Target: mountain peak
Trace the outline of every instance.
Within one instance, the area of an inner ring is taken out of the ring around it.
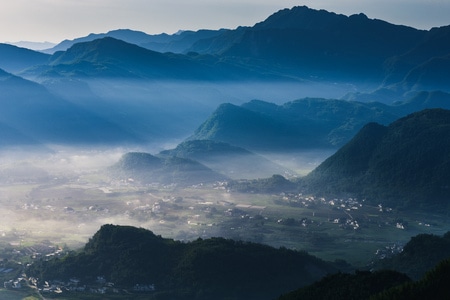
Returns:
[[[311,9],[306,6],[296,6],[290,9],[283,9],[269,16],[266,20],[255,25],[254,29],[274,28],[285,29],[289,28],[317,29],[327,27],[332,23],[338,20],[343,20],[348,17],[323,10],[319,10]]]
[[[326,185],[331,193],[347,193],[366,198],[374,204],[381,202],[390,206],[410,209],[424,207],[428,209],[445,207],[450,199],[448,184],[450,176],[450,158],[448,154],[450,150],[450,111],[442,109],[428,109],[408,115],[398,120],[386,127],[375,124],[370,124],[365,127],[348,143],[325,161],[306,177],[312,185],[321,189]]]

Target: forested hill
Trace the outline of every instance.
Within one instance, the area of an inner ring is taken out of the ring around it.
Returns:
[[[186,158],[172,156],[163,158],[154,156],[150,154],[141,152],[130,152],[124,154],[119,161],[109,168],[110,175],[115,178],[127,180],[129,178],[145,184],[151,183],[170,184],[177,184],[181,186],[198,184],[203,183],[209,183],[221,180],[226,180],[227,177],[216,172],[196,161]]]
[[[162,238],[145,229],[126,226],[104,225],[90,240],[82,250],[61,259],[57,259],[46,262],[42,261],[31,266],[27,275],[38,277],[42,280],[79,278],[82,284],[94,283],[98,275],[104,276],[106,280],[114,283],[116,287],[131,287],[137,284],[155,284],[156,291],[146,299],[229,299],[256,300],[273,299],[286,292],[311,283],[330,273],[334,273],[338,270],[332,265],[306,253],[290,250],[284,248],[278,249],[259,244],[228,240],[221,238],[214,238],[184,243]]]
[[[421,234],[414,237],[405,245],[402,252],[392,257],[377,261],[370,267],[378,271],[357,271],[352,274],[340,273],[329,275],[312,285],[295,290],[282,296],[277,300],[310,300],[321,299],[348,300],[353,299],[358,300],[365,299],[378,300],[397,299],[447,299],[450,292],[448,281],[450,274],[450,231],[441,237],[429,234]]]
[[[387,127],[373,123],[367,125],[348,143],[311,172],[305,179],[305,184],[310,189],[323,194],[355,194],[375,203],[381,203],[397,207],[409,208],[442,209],[447,208],[450,200],[450,111],[441,109],[430,109],[411,114],[392,123]]]

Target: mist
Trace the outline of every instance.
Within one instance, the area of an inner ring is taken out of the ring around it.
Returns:
[[[209,82],[129,80],[108,79],[102,80],[93,80],[49,81],[41,82],[51,93],[90,113],[103,122],[114,125],[117,133],[110,138],[121,144],[125,142],[137,144],[156,143],[171,139],[183,139],[191,135],[198,126],[209,117],[212,112],[222,103],[230,103],[238,105],[256,99],[280,104],[305,97],[339,98],[358,89],[354,85],[343,83],[287,82]]]
[[[213,236],[221,233],[218,227],[209,227],[207,231],[192,224],[201,222],[201,215],[208,214],[212,204],[217,205],[225,211],[227,203],[242,202],[241,196],[235,197],[226,190],[221,182],[204,183],[199,181],[194,185],[185,185],[174,182],[140,182],[138,178],[114,176],[109,168],[117,163],[126,152],[141,151],[158,155],[160,149],[171,146],[165,144],[147,148],[89,148],[48,145],[49,152],[38,152],[31,149],[19,151],[2,150],[0,156],[0,200],[3,216],[0,220],[0,231],[2,241],[17,245],[37,243],[44,240],[74,248],[80,247],[104,224],[120,224],[147,228],[166,237],[185,239],[193,239],[199,236]],[[296,169],[309,170],[320,160],[324,159],[323,152],[302,153],[296,153],[295,157],[300,158],[290,165],[293,157],[274,153],[261,155],[253,154],[264,164],[250,168],[244,162],[249,160],[248,156],[213,157],[203,161],[205,166],[229,178],[239,179],[243,178],[252,179],[272,176],[275,171],[285,171],[285,176],[297,176]],[[195,178],[195,170],[188,175]],[[267,157],[276,158],[276,162],[271,161]]]

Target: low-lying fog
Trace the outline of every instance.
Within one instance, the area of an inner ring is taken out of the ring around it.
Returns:
[[[34,152],[30,149],[26,150],[3,150],[0,155],[0,203],[1,207],[0,230],[0,241],[15,244],[30,244],[44,240],[75,247],[80,246],[105,223],[122,224],[144,227],[164,236],[181,239],[191,239],[202,235],[202,231],[192,227],[205,212],[197,212],[198,206],[205,210],[208,202],[218,205],[226,211],[228,203],[242,203],[243,199],[234,199],[232,195],[218,185],[200,185],[193,187],[179,188],[174,185],[167,186],[155,184],[141,185],[132,178],[119,179],[110,177],[104,171],[118,161],[124,153],[132,151],[141,151],[156,155],[161,149],[175,147],[168,144],[136,149],[119,148],[111,149],[87,149],[49,146],[51,152]],[[264,157],[294,171],[299,175],[304,175],[329,155],[329,151],[313,151],[305,153],[279,154],[275,153],[263,153]],[[219,229],[210,230],[209,235],[222,235]]]

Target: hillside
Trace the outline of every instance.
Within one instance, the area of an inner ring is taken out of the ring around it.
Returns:
[[[305,98],[286,103],[282,105],[277,105],[261,101],[252,101],[239,106],[224,104],[218,107],[214,113],[201,125],[188,140],[201,140],[206,139],[224,142],[252,150],[267,151],[283,151],[287,152],[297,149],[332,148],[337,148],[349,140],[366,122],[375,121],[387,124],[397,119],[399,114],[395,108],[378,103],[366,103],[326,99]]]
[[[0,132],[3,146],[13,146],[24,143],[29,144],[49,143],[82,144],[87,143],[96,144],[126,142],[138,142],[137,138],[123,129],[118,125],[107,121],[92,112],[87,111],[75,104],[64,100],[52,94],[42,85],[5,72],[0,69],[0,101],[1,105],[0,116],[0,122],[3,128]]]
[[[411,70],[418,66],[427,64],[427,62],[433,59],[447,56],[450,52],[450,25],[437,28],[433,28],[429,31],[426,34],[417,45],[406,52],[389,58],[385,63],[385,68],[387,72],[387,75],[385,79],[385,84],[387,85],[400,82],[406,77]]]
[[[45,54],[35,51],[7,44],[0,44],[0,68],[8,72],[13,73],[17,73],[35,65],[47,64],[50,55]]]
[[[48,64],[27,70],[27,77],[37,77],[39,80],[61,78],[100,79],[131,79],[190,80],[213,81],[246,79],[251,80],[286,80],[284,75],[266,70],[262,71],[252,66],[242,65],[231,60],[225,60],[212,56],[203,56],[196,54],[186,55],[171,53],[162,53],[150,50],[112,37],[107,36],[89,41],[76,43],[66,50],[55,52],[49,59]]]
[[[403,248],[402,252],[392,257],[374,262],[373,268],[378,270],[383,269],[389,269],[404,273],[414,280],[418,280],[424,276],[426,272],[435,267],[442,261],[450,258],[450,232],[448,232],[442,236],[439,236],[431,234],[420,234],[411,238],[411,239]]]
[[[314,10],[302,5],[288,9],[284,9],[274,13],[265,20],[250,27],[239,27],[233,30],[214,30],[182,31],[176,34],[149,35],[143,32],[121,29],[99,34],[93,34],[70,41],[63,42],[50,51],[53,55],[52,61],[61,55],[70,57],[74,52],[83,53],[82,47],[93,48],[96,40],[109,40],[108,48],[120,53],[124,56],[138,58],[143,65],[139,67],[135,63],[130,66],[121,59],[114,59],[107,64],[102,59],[102,55],[94,56],[95,60],[83,60],[85,64],[80,66],[79,61],[66,65],[53,66],[51,73],[79,75],[114,76],[135,76],[147,78],[162,78],[206,80],[268,79],[297,80],[335,82],[351,82],[355,87],[372,88],[382,84],[397,84],[406,80],[408,88],[432,90],[437,87],[431,74],[428,79],[415,84],[414,76],[406,77],[410,73],[429,74],[428,70],[436,70],[436,64],[429,65],[428,61],[438,61],[449,55],[447,41],[448,29],[444,27],[427,31],[391,24],[381,20],[371,19],[363,14],[347,16],[321,10]],[[111,44],[112,38],[141,49],[139,53],[128,53],[130,46]],[[441,73],[448,77],[447,69],[443,68]],[[143,60],[142,50],[149,51]],[[189,55],[177,55],[173,53],[181,53]],[[439,86],[445,86],[445,80]]]
[[[257,59],[265,61],[274,65],[279,64],[290,68],[289,72],[298,76],[313,75],[318,76],[323,79],[337,79],[352,78],[360,81],[371,80],[380,80],[384,77],[382,65],[385,60],[395,55],[399,55],[416,46],[418,41],[422,40],[426,32],[407,27],[395,25],[379,20],[369,19],[363,14],[348,16],[340,15],[322,10],[314,10],[304,6],[299,6],[278,11],[253,27],[238,29],[209,40],[209,47],[205,46],[205,41],[199,41],[200,47],[195,43],[191,50],[200,52],[204,49],[208,49],[210,54],[219,54],[224,56]],[[215,45],[222,45],[219,49]]]
[[[305,177],[305,184],[309,189],[321,194],[353,194],[365,199],[374,204],[382,204],[399,208],[418,209],[439,209],[447,207],[450,196],[448,186],[450,178],[450,138],[450,111],[441,109],[430,109],[411,114],[392,123],[387,127],[372,123],[365,126],[354,138]]]
[[[353,274],[349,274],[341,273],[329,275],[317,282],[311,285],[283,295],[277,300],[310,300],[323,299],[346,300],[357,300],[372,299],[370,297],[388,289],[411,281],[406,275],[394,271],[386,270],[374,272],[364,271],[357,271]]]
[[[45,280],[57,279],[68,280],[74,277],[80,279],[82,284],[93,285],[98,275],[102,275],[109,282],[113,282],[115,287],[131,290],[136,284],[147,285],[154,285],[155,291],[148,294],[146,299],[247,299],[269,300],[296,287],[309,284],[327,274],[336,270],[332,265],[305,253],[286,249],[277,249],[262,245],[228,240],[221,238],[214,238],[184,243],[156,236],[150,231],[144,229],[125,226],[104,225],[90,240],[81,251],[75,252],[61,259],[37,262],[30,267],[26,274]]]
[[[425,31],[371,19],[362,14],[348,16],[302,7],[280,10],[254,26],[225,30],[180,31],[176,34],[149,35],[143,32],[121,29],[62,42],[52,55],[45,54],[9,45],[0,45],[0,67],[17,75],[8,79],[2,75],[1,96],[17,100],[17,112],[24,108],[24,113],[4,113],[10,120],[0,120],[19,134],[42,143],[121,143],[148,144],[184,138],[198,128],[189,140],[215,140],[254,151],[288,151],[300,149],[329,148],[336,149],[344,145],[369,121],[385,125],[409,113],[426,108],[449,108],[448,94],[450,46],[448,42],[449,26]],[[353,101],[345,101],[305,98],[276,106],[265,105],[252,99],[261,99],[278,103],[311,95],[319,97],[340,98]],[[29,93],[25,98],[33,104],[23,106],[23,95]],[[18,84],[18,77],[28,80],[26,84]],[[214,113],[214,109],[223,102],[231,103],[220,106]],[[371,102],[388,103],[389,107],[379,104]]]
[[[420,234],[414,237],[403,247],[403,251],[392,257],[376,261],[371,271],[357,271],[353,274],[340,273],[329,275],[314,284],[301,288],[281,296],[279,300],[345,299],[422,299],[426,298],[439,299],[446,299],[450,290],[448,286],[448,279],[450,275],[450,239],[448,231],[443,237],[429,234]]]
[[[194,140],[190,141],[186,141],[180,144],[174,149],[160,152],[158,156],[169,157],[173,156],[195,160],[201,163],[215,171],[233,179],[248,179],[269,177],[275,174],[293,174],[291,171],[261,156],[239,147],[233,146],[226,143],[207,140]]]
[[[120,179],[127,180],[131,178],[144,184],[149,183],[171,184],[186,185],[191,185],[203,183],[209,183],[221,180],[225,180],[226,176],[217,173],[200,163],[196,161],[186,158],[175,157],[159,158],[147,153],[134,152],[130,152],[123,155],[119,161],[108,169],[112,177]]]
[[[206,71],[201,65],[195,64],[187,57],[160,53],[145,49],[136,45],[109,37],[105,37],[100,39],[75,44],[64,52],[56,52],[50,59],[49,67],[52,73],[56,72],[61,76],[79,76],[112,77],[151,78],[155,77],[162,78],[168,77],[181,78],[197,78],[201,73]]]
[[[134,44],[147,49],[164,53],[164,52],[183,53],[187,51],[195,42],[203,39],[215,37],[223,32],[225,30],[209,30],[187,31],[183,31],[173,34],[162,33],[153,35],[138,31],[126,29],[119,29],[97,34],[92,33],[87,36],[78,38],[71,40],[65,40],[51,48],[42,51],[49,54],[53,54],[58,51],[65,51],[76,43],[87,42],[106,37],[109,37],[121,40],[125,42]]]

